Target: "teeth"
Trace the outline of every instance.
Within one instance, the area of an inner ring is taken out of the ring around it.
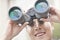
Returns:
[[[45,33],[41,33],[39,34],[35,35],[38,37],[43,35]]]

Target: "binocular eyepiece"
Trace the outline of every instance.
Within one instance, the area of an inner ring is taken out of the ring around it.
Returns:
[[[25,22],[34,22],[32,20],[37,18],[38,19],[43,18],[47,18],[49,13],[49,5],[47,1],[45,0],[40,0],[36,1],[36,2],[33,8],[31,8],[25,13],[27,14],[23,14],[20,8],[18,7],[12,7],[9,11],[9,17],[11,20],[16,22],[19,23],[23,24]]]

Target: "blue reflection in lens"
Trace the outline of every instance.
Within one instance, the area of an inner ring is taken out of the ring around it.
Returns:
[[[39,3],[35,6],[35,7],[37,11],[41,12],[45,12],[47,8],[47,4],[45,2],[41,2]]]
[[[15,10],[10,13],[10,18],[13,19],[18,19],[20,17],[20,13],[22,13],[18,10]]]

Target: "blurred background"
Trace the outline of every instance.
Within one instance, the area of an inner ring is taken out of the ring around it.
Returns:
[[[8,11],[11,7],[15,6],[19,6],[22,10],[23,13],[26,13],[29,8],[33,7],[34,3],[38,0],[0,0],[0,40],[2,40],[5,34],[7,27],[9,18],[8,17]],[[26,32],[26,28],[24,28],[19,35],[18,35],[14,38],[12,39],[15,40],[30,40],[28,33]],[[60,40],[60,24],[58,23],[54,23],[54,29],[53,38],[56,40]],[[60,5],[59,4],[60,0],[46,0],[49,2],[50,6],[54,6],[60,10]]]

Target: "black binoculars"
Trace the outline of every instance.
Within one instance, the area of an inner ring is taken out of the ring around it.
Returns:
[[[35,19],[46,18],[48,18],[49,10],[49,5],[47,1],[48,0],[40,0],[36,1],[36,2],[33,8],[30,8],[24,15],[22,12],[20,8],[16,6],[15,6],[11,8],[10,7],[9,13],[9,17],[11,20],[16,22],[19,23],[23,24],[25,22],[34,22],[31,20]]]

